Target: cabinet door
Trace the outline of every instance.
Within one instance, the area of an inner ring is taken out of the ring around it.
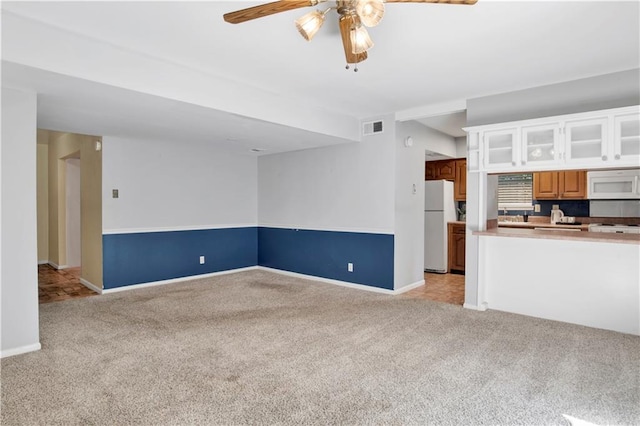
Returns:
[[[608,154],[607,126],[608,118],[598,118],[596,119],[574,121],[565,123],[565,139],[564,143],[565,151],[565,163],[572,164],[599,165],[610,160]]]
[[[456,173],[454,183],[454,199],[457,201],[466,201],[466,190],[467,168],[467,164],[466,160],[462,159],[463,160],[455,160],[455,169]]]
[[[502,130],[490,131],[485,132],[483,136],[484,154],[484,166],[486,170],[509,170],[517,165],[519,151],[518,130],[514,128]]]
[[[559,144],[560,126],[559,123],[538,126],[522,127],[522,155],[521,164],[533,166],[536,165],[545,165],[558,163],[560,159]]]
[[[640,114],[631,114],[629,115],[617,116],[614,120],[614,141],[613,145],[614,163],[624,165],[628,164],[634,166],[640,164]]]
[[[559,195],[558,172],[552,171],[554,172],[539,172],[533,173],[533,183],[534,199],[538,200],[545,199],[558,199]]]
[[[425,162],[425,180],[435,180],[436,178],[436,168],[434,163],[436,162],[432,161],[428,161],[430,162]]]
[[[449,264],[448,266],[449,272],[456,271],[465,272],[465,251],[466,247],[465,226],[455,224],[450,228],[449,237]]]
[[[455,160],[444,160],[435,162],[436,170],[436,179],[453,180],[455,179]]]
[[[565,171],[561,172],[558,172],[558,175],[560,198],[565,199],[585,199],[587,194],[586,195],[587,180],[586,171]]]

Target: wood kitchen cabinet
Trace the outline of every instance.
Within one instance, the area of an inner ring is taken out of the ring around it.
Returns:
[[[466,159],[462,158],[462,159],[443,160],[435,161],[429,161],[425,162],[425,180],[449,180],[454,182],[454,199],[457,201],[466,201],[466,184],[467,164]]]
[[[464,273],[465,269],[465,262],[466,228],[465,223],[456,222],[448,224],[448,269],[449,273],[454,272]]]
[[[455,163],[456,160],[441,160],[437,161],[431,161],[425,162],[425,180],[454,180],[456,176]]]
[[[466,159],[456,159],[455,162],[455,169],[454,192],[454,201],[466,201],[466,192],[467,170],[467,163]]]
[[[587,180],[586,171],[578,171],[572,170],[570,171],[565,171],[537,172],[533,174],[533,186],[534,198],[537,200],[580,199],[586,199],[586,194]]]

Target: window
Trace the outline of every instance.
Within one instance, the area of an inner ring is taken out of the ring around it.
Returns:
[[[533,210],[533,205],[532,201],[533,195],[533,176],[529,173],[523,174],[511,174],[498,176],[498,206],[500,210]]]

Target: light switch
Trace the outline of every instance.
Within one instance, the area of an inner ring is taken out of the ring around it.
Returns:
[[[112,198],[119,198],[119,190],[117,189],[113,189],[112,192]]]

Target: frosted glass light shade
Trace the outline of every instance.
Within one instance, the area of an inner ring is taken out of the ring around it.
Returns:
[[[382,19],[384,15],[385,9],[383,0],[358,0],[356,6],[356,12],[360,18],[361,22],[368,27],[373,27],[379,24]]]
[[[303,16],[295,21],[296,27],[302,36],[308,41],[312,39],[324,23],[325,15],[321,12],[317,10],[308,13]]]
[[[367,31],[363,26],[358,26],[350,31],[350,35],[352,48],[352,52],[355,54],[359,54],[364,52],[374,46],[374,44]]]

